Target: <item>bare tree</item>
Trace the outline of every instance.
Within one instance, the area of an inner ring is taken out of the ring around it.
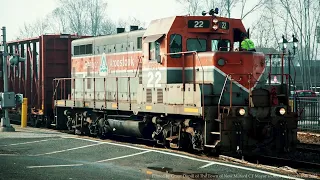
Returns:
[[[52,26],[50,28],[54,31],[62,32],[63,33],[67,32],[69,28],[68,27],[68,19],[66,14],[61,7],[58,7],[51,12],[49,16],[50,16],[50,22]]]
[[[107,23],[105,18],[106,16],[106,10],[107,4],[105,0],[59,0],[60,4],[59,8],[56,9],[55,14],[58,19],[59,19],[61,27],[65,30],[68,29],[73,33],[77,33],[80,35],[91,35],[95,36],[99,34],[105,30],[100,29],[110,22]]]
[[[193,15],[198,15],[201,9],[203,2],[204,1],[198,0],[177,0],[175,1],[182,5],[184,10],[186,10],[188,14]]]
[[[302,69],[302,76],[304,84],[303,83],[303,88],[308,89],[312,86],[313,83],[310,77],[311,75],[311,61],[315,60],[318,47],[316,40],[315,28],[317,23],[319,22],[320,14],[319,15],[320,2],[315,0],[279,0],[280,2],[279,6],[281,10],[286,12],[288,15],[288,28],[286,34],[292,34],[290,33],[296,34],[299,38],[300,43],[298,47],[299,51],[298,55],[298,59]]]
[[[239,0],[220,0],[222,1],[221,3],[222,7],[221,8],[223,13],[223,9],[224,10],[226,11],[225,15],[230,18],[231,16],[231,12],[234,7],[236,7],[237,3],[238,5]]]
[[[267,2],[267,0],[253,0],[249,3],[245,0],[176,0],[177,2],[183,6],[184,10],[190,14],[191,15],[197,15],[202,7],[208,8],[208,10],[216,8],[220,9],[219,15],[222,16],[226,16],[230,18],[233,10],[238,6],[237,11],[238,10],[240,10],[238,8],[240,8],[241,14],[239,18],[243,19],[255,11],[264,6],[265,2]]]
[[[248,0],[207,0],[207,4],[211,1],[211,4],[220,6],[221,11],[220,14],[226,16],[230,18],[231,16],[232,11],[237,7],[241,7],[240,8],[241,13],[239,18],[242,19],[243,19],[260,8],[264,6],[267,1],[268,0],[251,0],[249,4],[248,1]]]
[[[274,40],[274,35],[275,34],[269,33],[274,31],[274,28],[272,24],[272,19],[270,19],[265,15],[261,15],[259,19],[253,24],[253,28],[251,30],[251,34],[250,38],[257,40],[255,42],[255,43],[257,47],[264,47],[262,48],[271,47],[275,47],[274,45],[278,43],[275,41]]]
[[[23,27],[21,28],[20,28],[19,32],[20,30],[19,37],[18,35],[17,39],[22,39],[30,37],[33,37],[35,34],[33,30],[32,24],[30,24],[24,23]]]
[[[116,22],[117,26],[118,27],[129,28],[130,25],[134,25],[136,26],[143,27],[147,24],[146,23],[134,17],[130,17],[126,19],[119,19],[117,23]]]
[[[37,19],[36,21],[29,24],[25,23],[23,27],[21,28],[20,29],[20,34],[17,39],[21,39],[33,37],[40,36],[42,34],[47,33],[49,28],[48,17],[44,17],[43,19]]]
[[[115,33],[117,27],[126,27],[130,25],[136,25],[140,27],[145,26],[145,22],[138,20],[137,18],[131,17],[127,19],[120,19],[117,23],[108,18],[106,10],[107,4],[104,0],[57,0],[60,4],[57,8],[52,11],[48,16],[34,23],[29,24],[25,24],[21,31],[21,37],[28,37],[46,32],[65,33],[77,33],[80,35],[90,35],[94,36],[101,35],[111,34]]]
[[[115,34],[116,32],[116,23],[109,19],[104,19],[102,23],[101,24],[101,28],[99,30],[99,35],[104,35]]]
[[[88,0],[87,3],[87,7],[89,16],[89,20],[91,25],[91,35],[96,36],[100,30],[101,26],[104,21],[104,16],[106,16],[106,11],[107,3],[102,1],[103,0]]]
[[[281,37],[281,36],[284,32],[283,29],[277,27],[281,27],[284,24],[285,27],[287,23],[284,18],[283,20],[285,21],[279,21],[279,16],[277,13],[276,9],[276,5],[273,0],[269,0],[269,1],[260,2],[265,6],[261,7],[260,15],[256,22],[254,22],[251,26],[251,34],[252,34],[251,38],[255,40],[258,47],[271,47],[277,49],[279,48],[279,41]]]
[[[65,16],[67,16],[68,20],[68,24],[72,32],[77,33],[81,35],[86,35],[88,31],[88,25],[87,14],[88,14],[86,10],[88,2],[87,0],[59,0],[62,13],[60,14],[61,18]]]
[[[254,5],[252,6],[247,6],[248,4],[247,5],[247,0],[240,0],[241,4],[241,19],[243,19],[247,16],[260,8],[264,6],[267,1],[270,1],[268,0],[251,0],[255,2],[253,4],[252,2],[250,3]],[[245,12],[246,7],[248,7],[250,8],[246,11]]]

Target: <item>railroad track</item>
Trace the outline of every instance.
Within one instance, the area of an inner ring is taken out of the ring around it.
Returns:
[[[320,154],[320,144],[313,144],[303,143],[299,143],[297,146],[297,150],[303,152],[309,152],[316,153]]]
[[[268,156],[261,156],[257,157],[248,157],[244,159],[249,162],[254,163],[260,164],[273,166],[280,167],[289,167],[295,169],[297,169],[298,172],[312,172],[319,173],[320,165],[320,163],[318,163],[303,161],[292,159],[276,157]]]

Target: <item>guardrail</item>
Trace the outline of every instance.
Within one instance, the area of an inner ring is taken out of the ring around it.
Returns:
[[[293,110],[298,113],[299,117],[298,128],[300,131],[304,131],[320,133],[320,97],[298,97],[294,98],[292,97],[289,99],[293,101]]]

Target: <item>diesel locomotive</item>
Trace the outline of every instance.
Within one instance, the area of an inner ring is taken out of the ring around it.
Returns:
[[[260,52],[239,51],[235,49],[241,45],[241,34],[247,32],[241,20],[216,16],[211,10],[210,15],[196,16],[176,16],[153,20],[146,29],[140,29],[136,26],[130,26],[130,31],[126,32],[124,28],[117,28],[117,34],[72,40],[72,53],[71,78],[56,78],[53,82],[54,126],[59,129],[66,128],[75,133],[88,134],[106,138],[113,135],[126,136],[152,140],[161,145],[173,148],[201,151],[206,150],[219,150],[219,152],[244,153],[259,153],[268,154],[292,151],[297,143],[297,114],[290,109],[288,96],[289,88],[286,82],[277,85],[273,85],[267,82],[272,76],[266,65],[268,56]],[[281,73],[282,78],[289,76]]]

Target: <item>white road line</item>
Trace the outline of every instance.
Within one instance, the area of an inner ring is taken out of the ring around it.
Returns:
[[[0,154],[0,156],[16,156],[18,154]]]
[[[0,145],[0,147],[13,146],[19,145],[30,144],[35,143],[44,142],[52,140],[56,140],[61,139],[63,138],[52,138],[54,139],[49,139],[34,141],[19,143],[17,143],[5,145]]]
[[[146,153],[151,151],[152,150],[149,150],[141,152],[128,155],[117,157],[103,160],[99,161],[96,161],[96,163],[98,163],[110,161],[114,160],[119,159],[130,157]]]
[[[203,166],[199,167],[200,169],[208,167],[217,163],[213,162],[211,162]]]
[[[78,147],[74,148],[67,149],[63,150],[50,152],[46,153],[33,155],[28,155],[31,156],[36,156],[47,155],[54,154],[62,152],[70,151],[80,149],[89,147],[103,144],[105,143],[97,143],[99,144],[94,144],[83,146]]]
[[[77,166],[81,166],[84,164],[70,164],[68,165],[53,165],[39,166],[28,166],[25,168],[45,168],[60,167],[64,167]]]
[[[149,149],[136,147],[129,145],[120,144],[108,142],[103,142],[103,143],[112,145],[126,147],[134,149],[144,150],[148,150],[152,152],[156,152],[158,153],[165,154],[177,157],[179,157],[196,161],[210,163],[214,163],[210,165],[212,165],[215,164],[223,166],[232,167],[234,168],[246,170],[260,173],[278,177],[287,178],[285,179],[303,180],[303,179],[279,174],[273,173],[266,171],[256,169],[248,167],[244,167],[237,165],[230,164],[219,162],[212,161],[200,159],[184,155],[168,152],[157,150],[151,150]],[[83,139],[75,137],[69,137],[69,138],[85,140],[85,141],[96,142],[101,143],[101,141],[92,140],[88,139]],[[207,167],[210,166],[209,164]]]
[[[108,144],[118,146],[127,147],[132,149],[143,150],[148,150],[150,149],[141,148],[127,145],[114,143],[110,142],[105,142],[96,140],[88,139],[80,138],[76,137],[72,137],[68,136],[70,137],[62,137],[65,138],[69,138],[81,140],[87,141],[91,142],[100,143]]]

